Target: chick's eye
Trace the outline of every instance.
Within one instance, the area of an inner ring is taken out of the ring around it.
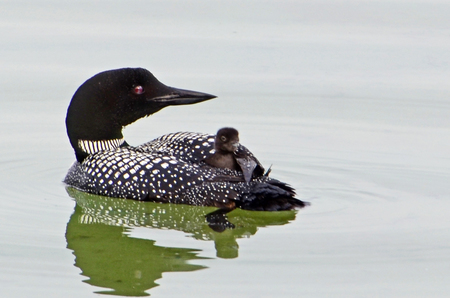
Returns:
[[[139,85],[138,85],[134,87],[133,88],[133,93],[139,95],[139,94],[143,94],[145,91],[143,87]]]
[[[224,136],[221,136],[221,140],[224,142],[228,141],[226,140],[228,139]]]

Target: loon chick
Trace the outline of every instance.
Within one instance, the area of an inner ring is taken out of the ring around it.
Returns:
[[[214,144],[215,153],[207,158],[204,162],[214,167],[223,168],[239,171],[240,167],[237,162],[235,158],[233,153],[237,148],[239,144],[239,139],[238,132],[236,129],[227,127],[219,130],[216,135],[215,139]]]
[[[250,152],[246,152],[239,147],[239,132],[235,129],[230,127],[220,128],[216,135],[214,145],[215,153],[211,156],[204,160],[208,165],[220,168],[225,168],[238,171],[242,171],[245,181],[248,182],[251,180],[254,170],[259,166],[259,170],[257,174],[261,175],[264,171],[264,169],[257,159]]]
[[[136,147],[131,146],[123,139],[122,128],[139,119],[152,114],[170,105],[192,104],[212,99],[214,95],[169,87],[161,83],[147,70],[140,68],[125,68],[102,72],[89,79],[78,88],[72,99],[67,112],[66,123],[68,136],[75,153],[77,160],[69,170],[64,180],[67,185],[89,193],[106,196],[156,202],[211,206],[231,210],[237,207],[250,210],[288,210],[305,206],[305,202],[296,199],[294,189],[288,185],[265,175],[260,175],[249,182],[242,181],[242,174],[230,169],[200,166],[204,160],[214,154],[214,136],[207,134],[183,132],[164,135],[152,141]],[[245,147],[239,144],[239,151],[250,152]]]

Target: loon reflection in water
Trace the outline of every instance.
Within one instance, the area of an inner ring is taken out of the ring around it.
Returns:
[[[288,210],[304,207],[306,203],[296,199],[294,189],[285,183],[264,175],[262,166],[258,164],[261,169],[249,172],[254,177],[248,177],[249,170],[244,172],[233,169],[209,166],[203,161],[214,154],[214,135],[198,133],[174,133],[162,136],[145,144],[135,147],[129,145],[123,138],[122,128],[138,119],[152,114],[167,106],[191,104],[211,99],[215,97],[209,94],[172,88],[161,83],[147,70],[140,68],[124,68],[100,73],[89,79],[79,87],[73,97],[67,112],[66,122],[67,132],[77,159],[63,181],[68,185],[86,192],[105,196],[147,201],[217,207],[222,209],[210,219],[220,218],[220,214],[238,208],[250,210],[265,210],[269,211]],[[246,147],[239,144],[237,150],[251,154]]]
[[[240,238],[248,238],[256,233],[259,227],[286,224],[295,219],[296,211],[270,212],[253,212],[237,209],[229,214],[231,220],[237,228],[220,233],[215,232],[209,228],[204,219],[205,214],[215,209],[210,207],[197,207],[185,205],[147,203],[129,200],[122,200],[94,195],[79,191],[72,188],[67,188],[69,195],[75,199],[76,203],[75,209],[67,225],[66,236],[67,248],[73,251],[76,258],[75,265],[81,269],[83,275],[89,278],[85,282],[95,286],[112,289],[102,291],[98,293],[132,296],[147,296],[146,291],[159,285],[154,281],[161,278],[165,272],[185,272],[203,269],[208,267],[196,264],[195,260],[206,259],[198,255],[202,252],[192,248],[166,247],[151,239],[136,238],[129,235],[133,228],[140,227],[152,229],[175,230],[185,233],[194,239],[206,241],[214,241],[217,256],[221,258],[237,258],[239,246],[236,240]],[[196,246],[194,241],[191,246]]]

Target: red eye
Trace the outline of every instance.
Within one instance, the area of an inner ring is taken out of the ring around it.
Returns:
[[[143,94],[145,92],[143,87],[139,85],[137,87],[136,85],[133,89],[133,93],[137,94],[138,95]]]

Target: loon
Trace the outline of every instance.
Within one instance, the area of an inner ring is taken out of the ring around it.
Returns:
[[[259,170],[255,173],[258,177],[264,172],[264,168],[254,156],[251,152],[247,152],[243,150],[243,146],[239,147],[239,132],[234,128],[226,127],[219,129],[216,135],[214,146],[215,150],[214,154],[205,159],[205,163],[214,167],[225,168],[238,171],[242,171],[245,181],[249,183],[256,168]]]
[[[295,198],[295,190],[287,184],[252,170],[253,177],[247,181],[243,178],[243,173],[234,169],[207,166],[204,161],[215,154],[214,146],[215,136],[203,133],[181,132],[167,134],[139,146],[131,146],[125,141],[121,129],[137,120],[150,115],[168,106],[194,104],[215,98],[215,95],[169,87],[158,81],[148,70],[141,68],[124,68],[102,72],[90,78],[79,87],[73,96],[67,111],[66,122],[67,133],[77,160],[69,170],[64,180],[65,184],[85,192],[110,197],[147,201],[217,207],[221,210],[232,210],[236,208],[251,210],[289,210],[304,207],[307,203]],[[237,151],[251,152],[239,143]]]

